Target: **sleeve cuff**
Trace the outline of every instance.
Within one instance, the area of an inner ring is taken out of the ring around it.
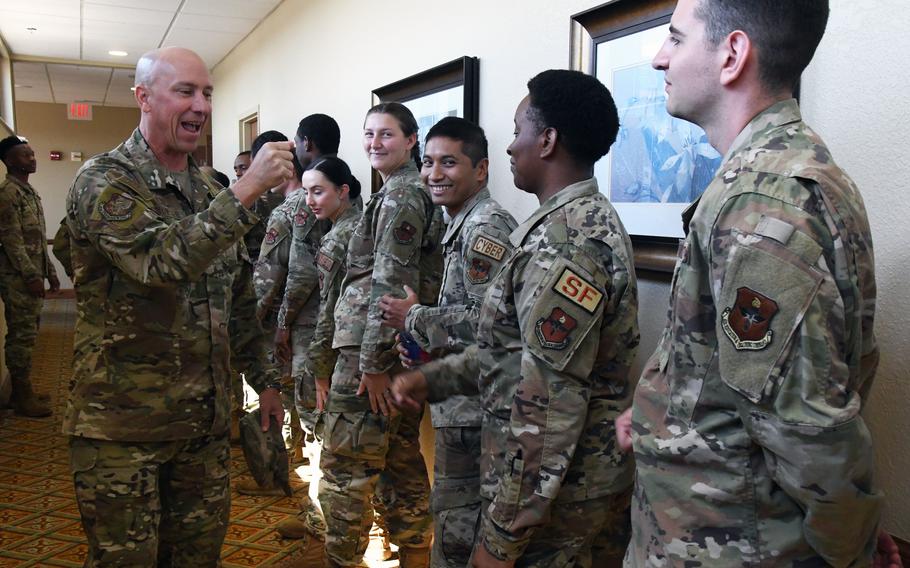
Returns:
[[[503,532],[484,514],[482,520],[480,530],[481,542],[488,552],[498,559],[505,561],[514,561],[521,557],[528,545],[529,539],[514,540],[509,537]]]

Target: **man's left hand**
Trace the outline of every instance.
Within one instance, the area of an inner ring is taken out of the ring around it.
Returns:
[[[403,299],[399,299],[387,294],[381,298],[378,305],[382,314],[382,325],[399,330],[404,330],[405,326],[405,320],[410,309],[414,305],[418,303],[418,299],[416,293],[409,286],[405,285],[404,290],[407,296]]]
[[[513,568],[515,564],[515,560],[500,560],[490,554],[482,542],[479,542],[475,548],[472,563],[473,568]]]
[[[269,417],[274,416],[279,424],[283,424],[284,411],[279,391],[273,388],[267,388],[260,393],[259,398],[259,404],[260,410],[262,431],[265,432],[269,430],[270,422]]]

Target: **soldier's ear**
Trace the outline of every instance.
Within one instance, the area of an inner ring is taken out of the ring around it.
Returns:
[[[475,178],[478,183],[481,183],[487,180],[488,176],[489,162],[489,158],[482,158],[475,167]]]
[[[139,84],[134,89],[134,95],[141,112],[145,112],[146,113],[150,111],[150,108],[148,104],[149,92],[146,86]]]
[[[558,131],[552,127],[546,127],[541,133],[539,137],[540,149],[540,155],[541,159],[551,157],[555,151],[558,139]]]

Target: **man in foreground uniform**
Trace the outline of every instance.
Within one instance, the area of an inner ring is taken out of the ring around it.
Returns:
[[[30,417],[44,417],[52,415],[48,396],[34,393],[30,379],[32,352],[37,338],[46,278],[52,291],[59,290],[59,283],[52,263],[47,252],[45,220],[40,197],[28,181],[30,175],[35,173],[37,164],[34,153],[27,141],[16,136],[11,136],[0,141],[0,157],[7,169],[6,178],[0,182],[0,292],[4,305],[7,330],[5,345],[5,359],[12,383],[11,404],[17,414]]]
[[[442,286],[437,307],[418,305],[416,294],[407,287],[408,296],[401,300],[387,294],[380,303],[384,325],[408,332],[424,350],[436,357],[461,352],[474,343],[477,318],[486,288],[511,252],[509,236],[517,225],[513,217],[492,198],[487,187],[489,162],[487,140],[481,127],[461,118],[447,116],[431,128],[426,137],[421,174],[435,205],[444,206],[451,220],[442,241],[445,258]],[[474,544],[475,527],[480,513],[481,404],[475,388],[468,394],[454,396],[430,406],[435,442],[434,482],[431,499],[435,530],[431,564],[434,568],[467,567]]]
[[[292,176],[292,142],[266,144],[241,180],[225,191],[200,172],[190,156],[211,113],[211,79],[203,61],[193,51],[168,47],[145,54],[137,64],[135,94],[141,113],[139,128],[118,148],[89,160],[78,173],[66,201],[78,306],[75,334],[74,376],[62,429],[69,435],[76,495],[89,548],[86,566],[217,566],[229,516],[229,376],[232,370],[245,372],[249,382],[259,393],[265,430],[271,416],[281,421],[282,413],[274,369],[265,365],[265,338],[256,322],[250,261],[243,259],[242,237],[258,220],[249,208],[261,194]]]
[[[827,0],[725,2],[720,0],[680,0],[672,17],[670,35],[652,64],[666,75],[668,112],[703,127],[712,145],[726,158],[702,197],[682,215],[686,234],[677,263],[666,330],[638,385],[631,414],[619,423],[622,444],[633,444],[637,465],[632,542],[625,561],[628,566],[870,566],[883,497],[873,482],[873,447],[860,412],[876,371],[878,351],[873,333],[875,287],[872,243],[863,201],[854,183],[834,162],[822,140],[803,121],[792,91],[824,34],[829,11]]]
[[[613,421],[628,406],[631,393],[628,376],[638,343],[637,294],[630,240],[610,202],[599,192],[593,172],[595,162],[607,153],[618,132],[618,116],[611,95],[597,79],[578,72],[552,70],[541,73],[528,83],[529,93],[515,111],[515,138],[509,148],[515,185],[537,197],[541,207],[512,233],[510,240],[515,249],[490,284],[481,308],[475,346],[397,377],[393,390],[398,404],[415,409],[427,395],[432,403],[479,386],[483,407],[481,474],[482,515],[472,565],[480,567],[510,567],[591,566],[594,556],[599,567],[617,564],[628,540],[628,508],[632,478],[632,462],[616,445]]]

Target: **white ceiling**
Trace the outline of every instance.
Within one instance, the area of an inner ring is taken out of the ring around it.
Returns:
[[[121,67],[133,66],[144,52],[158,47],[175,45],[193,49],[212,67],[255,28],[283,0],[0,0],[0,35],[9,47],[14,64],[15,98],[22,101],[63,103],[85,101],[111,106],[131,106],[135,105],[130,88],[133,83],[132,70]],[[111,50],[127,51],[126,58],[108,55]],[[81,60],[93,65],[77,65]],[[97,66],[109,62],[113,67]]]

